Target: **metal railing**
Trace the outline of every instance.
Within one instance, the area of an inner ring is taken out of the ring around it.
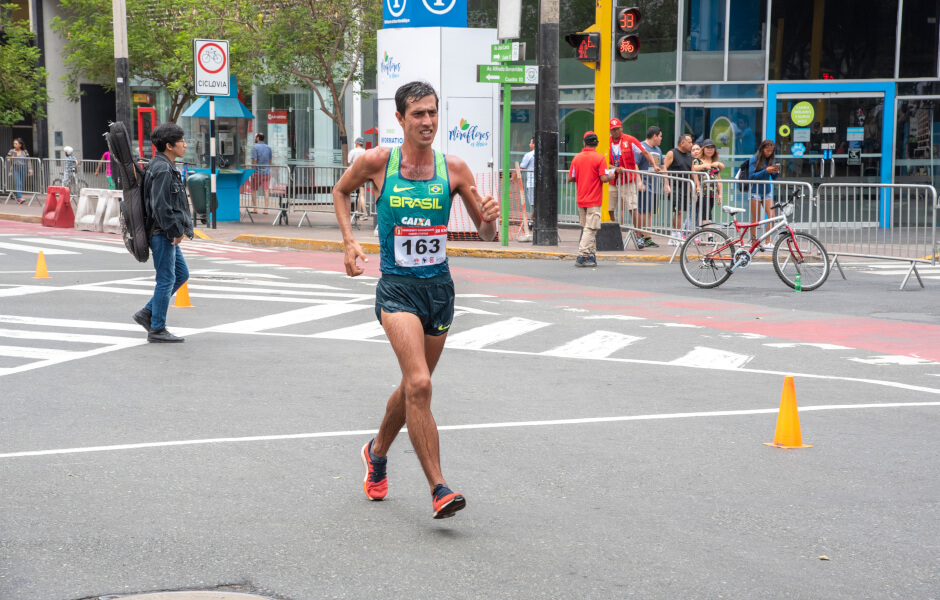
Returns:
[[[290,192],[290,212],[303,212],[297,227],[302,225],[305,219],[309,221],[307,214],[313,212],[333,212],[333,206],[332,189],[345,171],[346,167],[326,166],[298,166],[293,168],[293,177]]]
[[[32,205],[33,201],[39,198],[39,203],[43,204],[46,186],[44,184],[44,172],[42,160],[38,158],[23,157],[21,158],[7,158],[3,163],[3,168],[5,175],[3,188],[6,193],[5,204],[15,197],[19,202],[24,194],[30,195],[27,206]]]
[[[249,178],[239,189],[239,206],[253,224],[255,214],[268,214],[272,210],[275,215],[273,225],[281,223],[288,224],[288,216],[292,175],[290,167],[281,165],[241,165],[240,169],[255,169]]]

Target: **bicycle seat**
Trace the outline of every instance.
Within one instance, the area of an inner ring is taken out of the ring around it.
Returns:
[[[722,207],[722,211],[729,214],[737,214],[746,212],[745,208],[734,207],[723,205]]]

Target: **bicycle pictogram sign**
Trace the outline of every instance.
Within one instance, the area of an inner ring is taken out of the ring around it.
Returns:
[[[229,72],[230,66],[228,41],[222,40],[208,40],[196,39],[193,48],[195,79],[195,91],[197,95],[216,96],[225,96],[229,94]]]

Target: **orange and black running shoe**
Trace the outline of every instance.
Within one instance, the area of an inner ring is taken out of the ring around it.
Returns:
[[[466,507],[466,501],[463,496],[452,491],[445,484],[437,484],[432,493],[432,497],[433,519],[441,519],[451,517],[458,511]]]
[[[366,469],[366,474],[363,483],[363,488],[367,496],[370,500],[379,501],[384,499],[387,495],[388,487],[386,473],[387,457],[373,457],[371,453],[371,448],[374,442],[374,438],[362,447],[361,455],[362,461]]]

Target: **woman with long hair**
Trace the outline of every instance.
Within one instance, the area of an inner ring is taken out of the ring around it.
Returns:
[[[775,162],[775,144],[773,140],[765,139],[760,143],[756,154],[749,159],[748,179],[752,181],[774,181],[780,173],[780,164]],[[752,221],[759,221],[761,216],[760,205],[762,203],[768,218],[774,217],[773,204],[773,185],[751,185],[750,196],[750,208]],[[750,243],[757,239],[756,227],[751,227],[750,232]],[[768,250],[772,247],[768,239],[760,246],[764,250]]]
[[[702,144],[700,156],[693,161],[693,171],[702,171],[707,172],[711,180],[721,180],[720,173],[726,167],[719,159],[719,152],[712,139],[705,139]],[[716,202],[721,206],[721,186],[709,186],[707,195],[703,194],[699,201],[697,216],[699,226],[706,226],[712,224],[712,216]]]
[[[25,144],[22,138],[16,138],[13,142],[13,147],[7,154],[8,159],[11,164],[11,172],[13,180],[13,190],[16,194],[16,199],[19,204],[23,204],[22,193],[24,190],[24,186],[27,182],[27,176],[32,176],[32,172],[29,168],[28,161],[29,154],[25,147]]]

